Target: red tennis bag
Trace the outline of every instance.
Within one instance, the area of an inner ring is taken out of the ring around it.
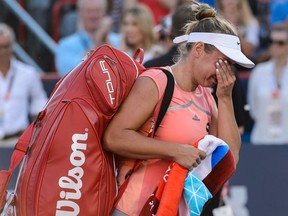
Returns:
[[[127,54],[107,45],[103,45],[93,52],[80,64],[58,82],[47,104],[39,114],[38,118],[24,133],[19,140],[13,153],[9,170],[0,172],[0,200],[3,206],[7,199],[5,189],[9,181],[12,172],[24,156],[15,193],[14,202],[18,216],[40,216],[55,215],[60,216],[79,215],[88,216],[92,215],[105,216],[110,214],[117,191],[112,154],[102,150],[101,139],[103,132],[116,111],[129,92],[136,78],[145,70],[141,64],[143,57],[143,51],[139,50],[135,54],[134,58],[130,58]],[[140,58],[139,62],[134,59]]]

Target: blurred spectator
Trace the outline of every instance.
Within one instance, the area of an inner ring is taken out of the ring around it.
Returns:
[[[184,2],[178,5],[175,9],[172,15],[172,20],[171,18],[172,25],[170,31],[165,37],[165,43],[168,50],[167,52],[163,54],[144,63],[145,68],[146,67],[152,67],[165,66],[169,65],[170,66],[174,64],[174,58],[178,57],[178,46],[175,44],[173,44],[173,39],[178,36],[184,35],[185,33],[184,28],[185,24],[189,22],[190,21],[195,19],[194,14],[192,8],[192,1],[188,2]]]
[[[63,76],[71,70],[80,63],[82,59],[89,50],[94,49],[103,44],[106,43],[110,44],[118,48],[120,44],[119,35],[111,31],[112,21],[111,17],[106,16],[107,4],[106,0],[78,0],[77,5],[79,16],[79,31],[69,36],[62,38],[59,42],[55,58],[56,68],[60,75]]]
[[[42,28],[49,35],[51,32],[51,17],[50,8],[55,0],[45,0],[41,1],[35,0],[22,0],[20,1],[0,1],[0,22],[3,22],[11,26],[17,36],[17,41],[21,46],[24,50],[33,60],[38,65],[45,71],[51,71],[55,70],[53,63],[54,56],[50,49],[49,49],[44,45],[43,38],[39,38],[34,31],[37,27],[33,23],[31,24],[26,23],[29,15],[40,25],[38,27]],[[20,54],[19,58],[23,59],[24,54]],[[24,15],[26,11],[28,14]],[[13,5],[16,5],[15,9]]]
[[[12,47],[15,40],[15,36],[13,30],[7,25],[3,23],[0,23],[0,139],[6,139],[11,137],[18,136],[25,130],[29,123],[29,117],[34,118],[47,102],[47,97],[42,85],[38,72],[31,66],[25,64],[17,60],[13,55]]]
[[[150,9],[146,5],[142,4],[137,4],[129,8],[124,11],[121,24],[122,42],[121,50],[122,50],[131,56],[133,56],[135,52],[138,48],[142,48],[145,53],[143,63],[159,55],[163,52],[163,48],[158,44],[158,39],[153,29],[154,24]]]
[[[121,14],[122,16],[123,11],[132,6],[135,4],[136,4],[136,0],[110,0],[112,3],[112,7],[110,13],[112,20],[113,20],[112,29],[113,32],[117,32],[117,34],[120,30]]]
[[[255,58],[255,52],[258,47],[259,43],[259,37],[260,27],[258,21],[252,12],[248,0],[217,0],[216,3],[216,7],[220,15],[221,15],[235,26],[238,32],[238,35],[241,41],[241,49],[244,54],[252,59]]]
[[[272,43],[270,47],[270,51],[271,59],[266,62],[258,64],[252,71],[248,85],[248,100],[250,107],[250,111],[251,115],[254,120],[254,124],[251,135],[251,144],[288,144],[288,109],[287,111],[288,103],[288,87],[287,83],[288,79],[288,33],[287,26],[282,25],[282,26],[273,27],[271,31],[271,37]]]
[[[260,27],[259,38],[259,44],[258,49],[256,53],[256,57],[255,62],[257,64],[266,61],[270,58],[268,49],[270,45],[270,20],[269,22],[270,16],[270,2],[267,1],[269,0],[260,0],[262,1],[257,1],[257,16],[259,23]]]

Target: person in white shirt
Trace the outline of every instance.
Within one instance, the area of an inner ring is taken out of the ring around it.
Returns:
[[[34,118],[47,102],[47,96],[42,84],[39,73],[35,69],[35,68],[16,59],[13,55],[13,44],[15,40],[15,35],[12,29],[7,25],[3,23],[0,23],[0,140],[18,136],[26,129],[29,124],[29,120]]]
[[[288,79],[288,31],[287,26],[272,27],[271,36],[272,43],[269,50],[271,57],[269,61],[258,64],[252,71],[248,84],[248,102],[250,106],[250,112],[251,116],[254,120],[254,125],[251,134],[251,144],[288,144],[288,87],[287,83]]]

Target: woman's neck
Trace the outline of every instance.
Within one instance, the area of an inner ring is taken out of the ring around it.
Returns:
[[[177,84],[182,90],[187,92],[191,92],[195,91],[198,85],[199,84],[194,83],[193,80],[192,70],[187,70],[187,68],[184,63],[183,65],[180,61],[179,63],[177,63],[171,67],[175,79]]]
[[[284,55],[286,56],[282,56],[280,57],[275,59],[275,66],[278,67],[285,67],[286,64],[287,66],[287,62],[288,56]]]

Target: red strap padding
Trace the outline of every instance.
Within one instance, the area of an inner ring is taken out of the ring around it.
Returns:
[[[35,125],[35,123],[32,123],[24,132],[20,137],[17,142],[15,148],[11,157],[10,165],[9,170],[11,172],[13,172],[15,169],[20,163],[24,157],[29,147],[29,144],[31,140],[34,131]]]
[[[13,172],[23,159],[29,147],[29,144],[33,135],[36,123],[33,123],[29,125],[29,126],[20,137],[17,142],[15,146],[15,148],[12,154],[10,163],[9,170],[1,170],[0,173],[0,213],[3,208],[5,204],[6,198],[6,191],[11,177]]]
[[[2,170],[0,173],[0,214],[3,209],[5,204],[6,198],[6,190],[8,186],[8,184],[10,180],[12,173],[6,170]]]

